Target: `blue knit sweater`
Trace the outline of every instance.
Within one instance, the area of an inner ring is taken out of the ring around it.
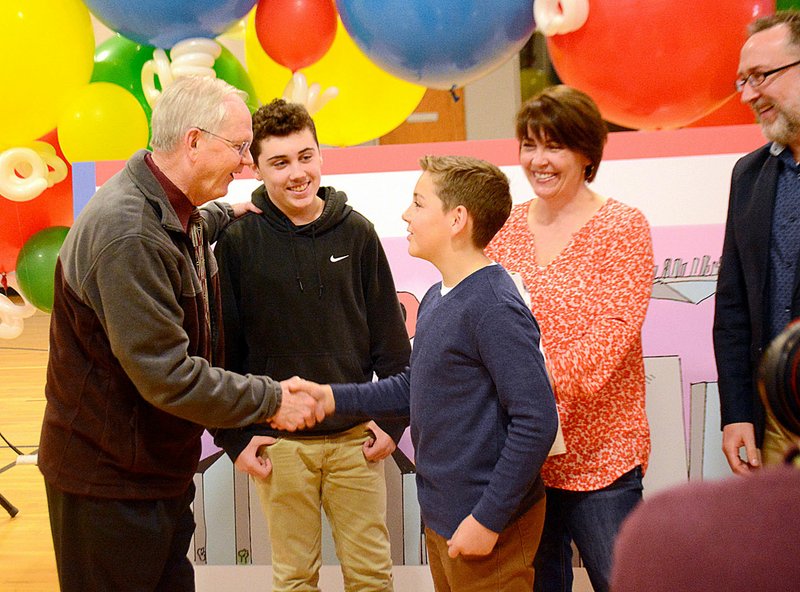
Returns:
[[[431,287],[421,302],[410,367],[402,374],[370,383],[333,386],[337,412],[383,418],[410,414],[411,436],[415,449],[418,495],[424,524],[442,536],[449,539],[463,519],[471,513],[482,525],[498,533],[544,496],[539,472],[555,437],[557,423],[555,402],[538,345],[539,337],[538,325],[521,299],[511,278],[501,266],[494,265],[479,269],[442,297],[440,283]]]

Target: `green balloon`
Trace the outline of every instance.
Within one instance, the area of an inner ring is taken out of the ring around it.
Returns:
[[[152,109],[146,99],[141,82],[141,70],[145,63],[152,59],[156,47],[139,44],[117,33],[96,47],[94,61],[94,66],[91,82],[109,82],[121,86],[133,94],[142,106],[149,122],[151,118]],[[214,69],[218,77],[248,94],[247,105],[251,112],[255,111],[259,105],[255,90],[245,69],[239,61],[224,45],[220,44],[222,50],[214,65]],[[156,87],[161,88],[156,77]]]
[[[18,283],[23,296],[32,304],[41,311],[48,313],[52,311],[54,295],[54,276],[57,256],[67,234],[69,228],[61,226],[53,226],[40,231],[32,235],[24,244],[19,252],[16,263],[16,274]]]
[[[248,97],[246,103],[251,113],[258,109],[259,103],[255,89],[249,76],[245,69],[239,61],[224,45],[220,44],[222,48],[222,52],[215,62],[214,69],[220,79],[224,80],[233,86],[247,93]]]
[[[117,33],[96,47],[94,59],[94,67],[91,82],[108,82],[116,84],[126,89],[134,95],[144,110],[149,123],[151,117],[152,110],[145,97],[141,82],[141,71],[143,66],[147,61],[152,59],[155,47],[137,43],[122,36]]]
[[[776,7],[777,11],[778,10],[800,9],[800,0],[777,0]]]

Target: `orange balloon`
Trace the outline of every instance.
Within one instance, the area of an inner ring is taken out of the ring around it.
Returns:
[[[589,94],[598,105],[604,118],[618,125],[638,129],[676,128],[687,125],[722,105],[732,95],[741,46],[746,36],[746,26],[753,18],[774,12],[776,0],[696,0],[689,2],[682,0],[592,0],[586,24],[575,32],[547,38],[550,57],[561,80]]]

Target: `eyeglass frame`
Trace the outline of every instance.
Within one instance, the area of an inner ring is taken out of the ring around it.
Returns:
[[[223,141],[229,145],[233,149],[238,153],[240,158],[243,158],[245,154],[251,145],[251,141],[245,141],[241,143],[234,142],[226,138],[215,133],[200,127],[196,126],[194,127],[202,132],[206,133],[214,137]]]
[[[747,84],[752,88],[758,88],[765,82],[767,77],[785,70],[789,68],[800,64],[800,60],[769,70],[762,72],[754,72],[749,74],[745,77],[740,77],[734,82],[734,86],[737,92],[743,92],[745,84]]]

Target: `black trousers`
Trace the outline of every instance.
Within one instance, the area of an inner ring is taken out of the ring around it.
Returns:
[[[93,498],[65,493],[45,482],[59,581],[62,592],[141,592],[150,591],[189,592],[195,590],[193,567],[187,556],[195,525],[190,505],[194,498],[194,484],[182,495],[176,498],[153,500],[125,500]]]

